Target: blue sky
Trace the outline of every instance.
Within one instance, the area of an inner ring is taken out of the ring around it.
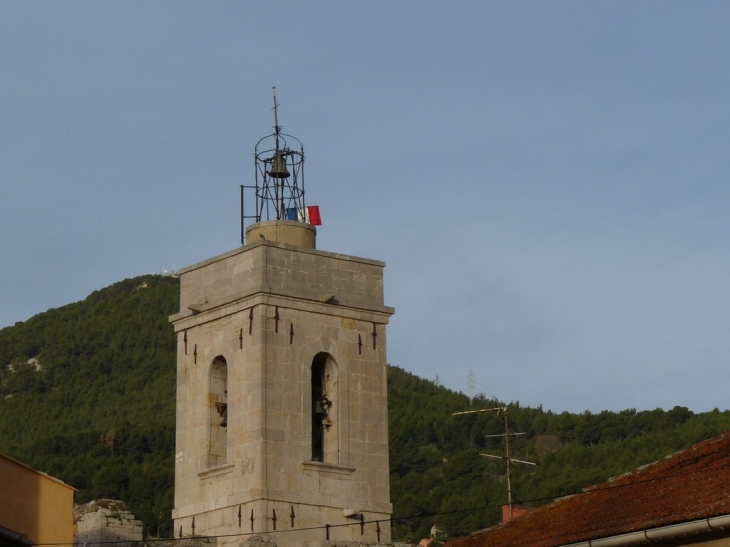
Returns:
[[[730,4],[723,2],[235,2],[69,2],[0,3],[0,321],[0,328],[85,297],[88,293],[128,277],[183,267],[239,246],[239,185],[253,180],[253,147],[273,126],[271,86],[277,85],[282,127],[305,143],[307,202],[321,206],[324,224],[318,231],[318,248],[386,260],[386,302],[397,308],[388,331],[390,363],[464,392],[473,369],[478,393],[559,411],[687,406],[696,411],[727,408],[730,383],[730,220],[730,154]]]

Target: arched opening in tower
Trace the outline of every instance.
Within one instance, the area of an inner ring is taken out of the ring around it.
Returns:
[[[208,463],[209,467],[225,464],[227,460],[228,409],[227,368],[227,363],[224,357],[218,355],[211,365],[209,383],[209,422],[208,426],[209,432],[209,446]]]
[[[314,357],[311,368],[311,398],[312,438],[311,442],[312,450],[311,461],[337,463],[338,455],[338,429],[336,421],[337,403],[337,366],[333,357],[327,353],[321,352]]]

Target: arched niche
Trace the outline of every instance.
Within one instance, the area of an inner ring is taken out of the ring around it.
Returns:
[[[212,362],[209,375],[209,390],[207,399],[209,406],[208,412],[209,416],[208,424],[209,438],[208,463],[209,467],[225,464],[227,460],[227,443],[228,393],[228,381],[227,360],[222,356],[218,356]]]
[[[311,367],[311,408],[312,434],[311,445],[312,451],[311,460],[339,464],[339,432],[338,415],[339,405],[338,382],[338,369],[336,361],[329,353],[321,352],[314,356]]]

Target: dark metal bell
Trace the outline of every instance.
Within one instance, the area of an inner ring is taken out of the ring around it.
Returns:
[[[290,174],[287,169],[286,162],[286,158],[285,154],[277,153],[274,158],[272,167],[269,173],[270,177],[279,179],[288,178]]]
[[[318,399],[318,400],[315,401],[314,409],[314,413],[317,414],[325,414],[325,410],[322,401]]]

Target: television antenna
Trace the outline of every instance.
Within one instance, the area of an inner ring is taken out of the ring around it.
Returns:
[[[480,453],[481,456],[497,459],[503,459],[506,463],[507,493],[509,513],[510,521],[513,517],[513,510],[511,480],[511,466],[512,462],[536,466],[536,463],[517,459],[510,457],[510,446],[509,439],[512,437],[524,436],[526,434],[513,432],[509,429],[508,410],[508,406],[499,406],[493,408],[454,412],[451,416],[455,416],[485,412],[493,412],[502,413],[504,417],[504,433],[493,435],[485,435],[486,438],[504,437],[505,441],[505,456],[500,456],[489,454]]]

